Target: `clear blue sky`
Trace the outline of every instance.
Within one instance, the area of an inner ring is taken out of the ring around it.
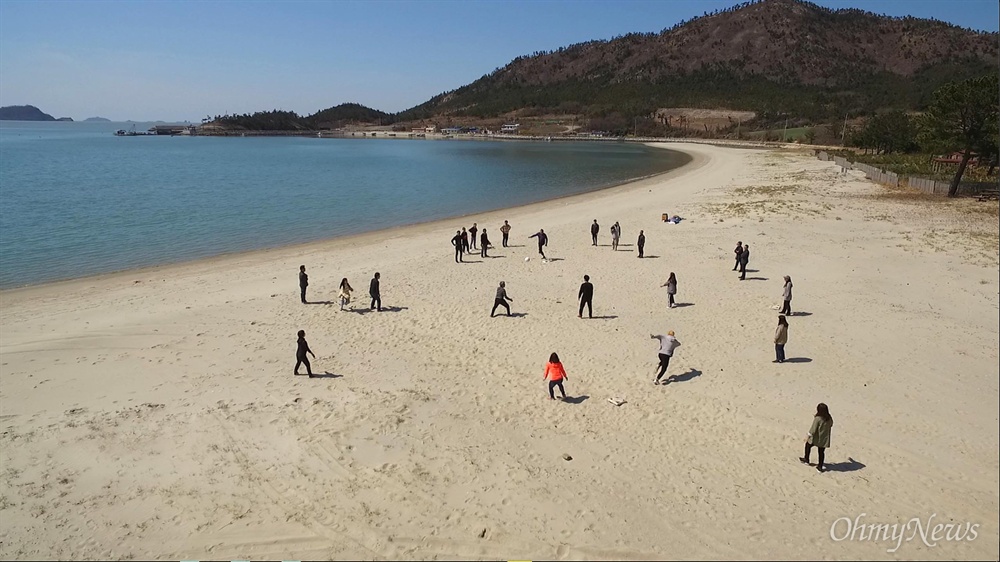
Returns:
[[[344,102],[355,102],[393,113],[426,101],[429,97],[468,83],[522,55],[595,39],[607,39],[630,32],[657,32],[676,23],[738,2],[713,0],[538,0],[480,1],[472,0],[342,1],[102,1],[0,0],[0,105],[32,104],[57,117],[105,116],[114,120],[199,120],[209,114],[239,113],[280,108],[307,114]],[[819,4],[833,8],[853,7],[898,16],[931,17],[974,29],[998,31],[998,0],[819,0]]]

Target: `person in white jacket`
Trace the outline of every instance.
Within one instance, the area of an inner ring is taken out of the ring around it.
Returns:
[[[666,335],[655,335],[651,334],[650,338],[659,340],[660,344],[658,356],[659,357],[658,372],[653,382],[657,385],[661,384],[661,379],[665,373],[669,365],[670,359],[675,349],[680,346],[680,342],[675,337],[674,331],[668,331]]]

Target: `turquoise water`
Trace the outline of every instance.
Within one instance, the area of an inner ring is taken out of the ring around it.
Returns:
[[[588,191],[675,168],[688,160],[685,155],[629,143],[489,142],[368,139],[168,137],[114,137],[111,132],[130,125],[118,123],[54,123],[0,122],[0,284],[3,288],[329,238],[523,204]]]

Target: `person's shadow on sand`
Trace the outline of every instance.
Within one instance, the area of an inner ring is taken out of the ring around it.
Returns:
[[[666,378],[662,384],[662,385],[666,385],[671,383],[688,381],[694,378],[698,377],[702,375],[702,371],[695,369],[690,369],[689,371],[676,375],[671,375]]]
[[[860,470],[865,468],[866,465],[850,457],[849,457],[847,462],[833,463],[824,463],[824,467],[825,471],[834,472],[851,472]]]
[[[562,399],[562,401],[567,403],[574,404],[579,404],[588,399],[589,399],[589,395],[583,395],[575,397],[568,396]]]
[[[312,378],[331,378],[329,379],[338,378],[343,378],[343,375],[340,375],[332,373],[328,371],[326,371],[322,374],[314,374]]]

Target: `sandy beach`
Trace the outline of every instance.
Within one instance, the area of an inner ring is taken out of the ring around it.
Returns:
[[[881,187],[804,151],[738,149],[674,143],[662,146],[690,153],[693,162],[667,174],[594,193],[512,209],[324,242],[0,292],[0,559],[243,559],[993,559],[1000,557],[1000,404],[997,204],[941,200]],[[818,401],[827,403],[835,421],[825,474],[797,461]],[[489,230],[492,257],[455,264],[449,238],[474,221]],[[774,364],[774,333],[784,274],[795,280],[786,364]],[[541,372],[550,352],[558,352],[568,372],[568,401],[549,401]],[[680,341],[665,386],[652,386],[658,335],[671,329]],[[853,523],[910,526],[899,541],[842,536]],[[306,330],[319,379],[292,375],[298,329]],[[922,538],[912,521],[976,526],[963,540]],[[585,273],[595,285],[594,319],[577,319],[576,294]],[[489,318],[497,283],[504,279],[516,316]],[[746,281],[731,271],[736,240],[752,246]],[[382,313],[367,310],[367,286],[374,271],[381,272]],[[353,311],[339,311],[336,287],[345,276],[356,290]],[[668,309],[664,282],[671,271],[678,275],[678,308]],[[551,236],[543,264],[529,235],[541,227]],[[300,305],[296,274],[306,264],[311,305]],[[616,220],[624,229],[620,251],[611,251],[609,230]],[[602,226],[599,247],[592,247],[588,227],[595,217]],[[646,260],[636,258],[638,230],[646,231]],[[511,223],[511,248],[500,247],[502,221]],[[660,222],[662,212],[685,217],[678,226]]]

